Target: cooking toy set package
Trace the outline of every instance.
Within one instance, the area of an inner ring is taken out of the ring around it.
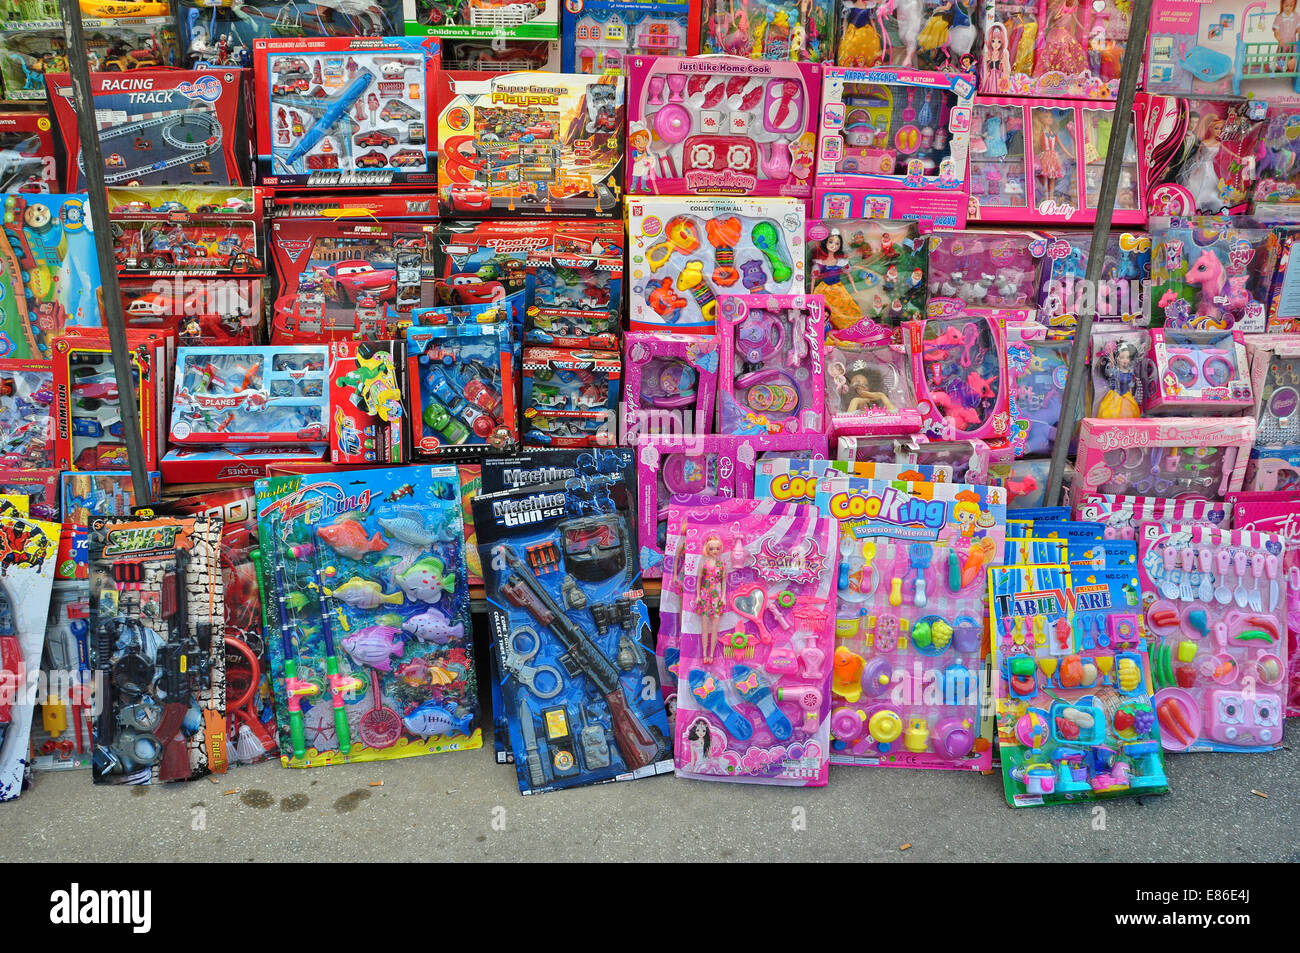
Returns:
[[[1007,366],[1007,336],[1004,322],[995,316],[972,316],[911,322],[905,330],[908,349],[912,364],[912,382],[924,419],[923,432],[940,439],[974,438],[1005,440],[1009,433],[1009,393]]]
[[[965,184],[968,146],[975,89],[971,76],[959,73],[935,73],[902,68],[859,70],[827,66],[823,72],[816,164],[818,186],[830,189],[857,188],[880,194],[886,203],[882,215],[861,217],[905,218],[915,192],[926,190],[933,209],[944,196],[943,213],[952,216],[958,228],[964,223],[967,199]]]
[[[712,334],[719,296],[727,294],[802,294],[804,289],[805,259],[805,220],[803,203],[795,199],[637,197],[627,199],[629,248],[630,320],[633,331],[671,331]]]
[[[628,62],[628,194],[701,194],[787,195],[805,199],[811,197],[821,69],[814,63],[769,61],[736,57],[632,56]]]
[[[1152,365],[1147,407],[1150,414],[1198,415],[1236,414],[1254,407],[1244,339],[1241,330],[1201,331],[1170,328],[1152,328],[1150,358]]]
[[[848,434],[914,434],[920,432],[922,420],[913,389],[910,360],[903,346],[894,342],[894,333],[878,325],[868,333],[860,325],[843,332],[829,332],[824,352],[826,405],[830,433],[837,436]]]
[[[847,462],[872,461],[914,465],[923,464],[949,466],[952,470],[951,482],[983,483],[987,481],[992,454],[989,446],[981,440],[973,439],[954,441],[931,441],[919,435],[911,437],[842,436],[837,439],[837,459]]]
[[[634,446],[641,435],[704,434],[712,431],[719,362],[717,338],[665,333],[631,332],[625,336],[623,402],[621,443]]]
[[[925,313],[928,252],[928,240],[921,239],[916,223],[857,218],[840,220],[822,219],[809,221],[807,227],[808,281],[811,292],[824,298],[829,329],[846,329],[865,319],[884,325],[922,318]]]
[[[649,776],[671,770],[669,730],[660,690],[647,613],[640,597],[641,584],[629,486],[618,481],[594,477],[476,496],[473,507],[493,642],[493,657],[521,793],[539,793],[587,784]]]
[[[1150,299],[1153,325],[1177,328],[1226,327],[1249,333],[1264,331],[1279,242],[1271,228],[1253,219],[1237,217],[1227,221],[1213,217],[1159,218],[1149,221],[1153,243]]]
[[[137,784],[189,780],[227,770],[228,740],[225,718],[224,580],[219,570],[223,523],[219,517],[200,516],[183,518],[97,519],[89,527],[90,665],[96,676],[93,777],[97,784]]]
[[[1287,698],[1288,655],[1287,614],[1289,610],[1288,591],[1298,573],[1282,566],[1284,541],[1280,536],[1248,531],[1148,523],[1139,528],[1140,561],[1146,626],[1156,643],[1151,655],[1155,687],[1154,705],[1166,751],[1204,750],[1227,751],[1271,750],[1281,747]]]
[[[881,462],[768,457],[756,462],[754,469],[754,497],[760,499],[770,498],[783,502],[798,502],[815,503],[818,486],[822,477],[828,475],[842,475],[885,481],[952,483],[952,470],[951,466]]]
[[[253,85],[258,106],[256,153],[260,182],[268,186],[326,188],[355,186],[380,187],[391,185],[431,186],[437,180],[434,159],[436,144],[429,131],[435,117],[431,100],[440,59],[437,43],[410,38],[300,37],[287,39],[258,39],[253,43]]]
[[[818,295],[727,295],[718,300],[717,325],[719,345],[718,432],[745,435],[814,432],[825,432],[825,374],[823,368],[824,306]]]
[[[530,446],[552,447],[611,446],[617,443],[619,398],[621,378],[621,357],[617,351],[576,350],[531,347],[524,349],[522,366],[523,444]]]
[[[404,397],[407,368],[404,342],[335,342],[330,347],[329,424],[331,462],[344,465],[360,465],[377,462],[392,464],[406,462],[410,415]]]
[[[461,324],[432,327],[413,326],[407,329],[406,347],[414,449],[417,456],[465,456],[474,447],[488,447],[502,451],[518,443],[514,353],[508,324],[495,322],[484,324]]]
[[[1141,523],[1152,521],[1189,526],[1205,525],[1215,527],[1226,527],[1231,517],[1231,507],[1226,503],[1143,496],[1128,496],[1112,494],[1090,494],[1072,509],[1076,519],[1102,524],[1105,539],[1136,540]]]
[[[1056,96],[1093,100],[1109,100],[1117,96],[1121,64],[1129,30],[1129,5],[1113,0],[992,0],[981,5],[982,51],[980,59],[980,92],[987,95]]]
[[[727,0],[724,7],[722,0],[705,0],[695,12],[704,25],[701,52],[708,54],[728,54],[756,60],[828,63],[833,60],[835,49],[834,23],[835,5],[827,0],[814,0],[791,8],[769,0]],[[691,20],[692,34],[698,34],[697,20]]]
[[[1131,569],[1114,570],[1031,564],[989,568],[989,622],[992,635],[997,723],[1006,803],[1014,807],[1160,793],[1167,791],[1162,744],[1167,734],[1164,720],[1157,717],[1159,695],[1153,696],[1153,674],[1142,623],[1137,573]]]
[[[831,759],[834,763],[945,769],[988,770],[991,765],[991,713],[981,705],[980,688],[987,664],[982,617],[987,567],[1000,559],[1005,529],[1005,496],[1000,488],[960,484],[886,482],[828,472],[817,485],[817,507],[838,522],[837,550],[838,594],[835,606],[835,649],[832,665]]]
[[[33,675],[41,668],[60,531],[57,523],[49,523],[12,513],[0,517],[0,541],[3,545],[4,576],[0,583],[0,677],[4,679],[5,693],[0,702],[0,802],[15,799],[21,794],[27,770],[35,707],[28,698],[29,678],[35,694]],[[66,690],[76,694],[77,706],[73,709],[71,725],[63,721],[81,743],[80,710],[89,706],[90,689],[74,657],[63,674],[70,682]]]
[[[577,0],[566,7],[562,22],[562,70],[568,73],[597,74],[605,73],[626,75],[629,58],[635,54],[687,56],[700,52],[699,14],[690,10],[688,3],[677,0],[658,0],[648,3],[643,0]],[[707,52],[721,52],[710,48]]]
[[[210,71],[144,68],[121,72],[99,72],[90,77],[106,185],[246,185],[251,183],[246,143],[241,141],[249,127],[246,109],[245,70]],[[84,188],[81,147],[73,104],[72,84],[68,73],[46,75],[51,117],[58,132],[62,182],[70,191]]]
[[[263,603],[270,625],[279,625],[280,639],[268,638],[282,764],[295,767],[382,760],[481,747],[481,741],[458,477],[453,467],[411,467],[269,478],[256,483]]]
[[[678,693],[674,737],[676,771],[682,777],[802,786],[824,786],[828,776],[831,656],[835,621],[830,609],[836,568],[828,558],[835,544],[835,522],[806,505],[778,515],[764,512],[761,504],[751,503],[751,513],[738,512],[727,526],[697,526],[686,520],[683,542],[679,677],[686,687]]]
[[[902,221],[915,222],[923,236],[937,228],[959,229],[965,226],[968,211],[965,203],[957,204],[946,191],[908,193],[903,201],[895,201],[896,193],[869,190],[865,188],[839,185],[835,187],[826,186],[824,177],[818,180],[809,209],[810,217],[826,220],[875,218]]]
[[[0,229],[0,344],[6,357],[50,359],[52,339],[68,327],[94,327],[101,324],[99,296],[100,275],[86,195],[41,194],[4,195],[4,214]]]
[[[841,5],[838,14],[838,38],[836,64],[864,70],[879,66],[915,67],[919,69],[970,73],[974,70],[981,5],[970,0],[916,0],[912,2],[880,4],[862,0],[849,0]]]
[[[566,215],[612,217],[620,213],[624,175],[623,129],[627,126],[622,76],[530,73],[443,72],[439,74],[437,131],[439,203],[442,214],[474,217]]]

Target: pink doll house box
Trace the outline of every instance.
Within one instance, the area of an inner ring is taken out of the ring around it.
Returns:
[[[1112,100],[1117,94],[1120,69],[1129,26],[1128,4],[1107,0],[988,0],[984,8],[983,39],[980,73],[980,92],[989,95],[1045,96]]]
[[[956,218],[965,214],[968,135],[975,87],[973,75],[929,72],[900,68],[861,70],[828,67],[823,70],[822,99],[817,148],[817,187],[835,191],[860,189],[881,194],[884,216],[905,219],[914,201],[925,201],[928,217],[947,214]]]

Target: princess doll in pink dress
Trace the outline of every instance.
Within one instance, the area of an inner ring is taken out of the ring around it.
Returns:
[[[1034,114],[1034,124],[1036,133],[1034,146],[1038,177],[1044,184],[1043,196],[1051,196],[1056,188],[1056,183],[1065,177],[1065,170],[1060,149],[1060,142],[1055,125],[1056,120],[1050,111],[1041,111]]]
[[[1035,77],[1052,72],[1075,74],[1088,70],[1087,50],[1085,44],[1085,31],[1079,17],[1079,0],[1048,0],[1045,30],[1034,72]]]
[[[726,607],[726,571],[722,558],[722,540],[715,534],[709,536],[704,542],[700,566],[697,577],[697,591],[694,609],[700,617],[703,662],[712,663],[716,648],[719,624]]]

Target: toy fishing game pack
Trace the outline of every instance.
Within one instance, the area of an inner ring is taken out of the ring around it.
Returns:
[[[480,747],[481,741],[465,562],[459,479],[454,467],[412,467],[273,477],[256,483],[263,599],[268,634],[278,632],[268,645],[283,765],[309,767],[352,761],[377,761]]]

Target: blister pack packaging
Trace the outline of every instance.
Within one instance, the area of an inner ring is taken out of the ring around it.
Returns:
[[[474,515],[492,631],[494,667],[500,687],[521,793],[539,793],[593,783],[649,776],[671,770],[671,748],[646,609],[642,602],[635,529],[627,484],[595,477],[588,487],[548,484],[474,498]]]
[[[1222,218],[1207,216],[1184,218],[1153,217],[1149,223],[1153,243],[1150,300],[1152,304],[1152,325],[1173,328],[1235,328],[1247,333],[1265,331],[1271,285],[1277,264],[1278,241],[1275,232],[1263,222],[1245,217]]]
[[[474,448],[508,449],[518,444],[518,428],[515,404],[515,360],[509,325],[500,321],[482,324],[451,324],[433,327],[411,326],[406,333],[407,371],[410,387],[413,447],[417,457],[472,455]]]
[[[146,475],[149,481],[150,495],[148,500],[136,500],[133,481],[129,471],[71,471],[60,474],[60,494],[63,523],[86,528],[94,517],[123,518],[129,516],[137,505],[147,505],[158,498],[161,490],[161,474],[157,471],[149,471]]]
[[[223,520],[207,515],[187,518],[158,517],[129,520],[94,519],[89,528],[90,632],[90,666],[96,674],[93,781],[104,784],[139,784],[189,780],[224,771],[228,764],[228,739],[225,721],[224,581],[219,566]]]
[[[697,526],[687,519],[684,532],[679,672],[687,690],[679,692],[674,737],[677,775],[699,779],[809,786],[823,786],[828,776],[830,747],[830,659],[834,634],[833,594],[836,568],[829,556],[836,542],[836,523],[810,506],[793,506],[783,515],[770,514],[753,501],[728,524],[713,527]]]
[[[996,706],[1006,802],[1013,807],[1163,793],[1167,788],[1161,744],[1164,726],[1157,718],[1150,662],[1140,614],[1138,578],[1133,570],[1095,570],[1044,565],[994,567],[989,570],[990,620],[994,649]]]
[[[1137,539],[1139,526],[1145,522],[1177,523],[1186,526],[1200,525],[1227,528],[1232,518],[1230,504],[1199,499],[1179,499],[1108,494],[1088,494],[1073,509],[1074,518],[1103,524],[1103,538],[1132,541]]]
[[[282,765],[294,767],[386,760],[481,747],[482,742],[464,556],[459,478],[453,466],[371,470],[276,477],[257,482],[261,590],[272,637],[269,644]]]
[[[671,434],[704,434],[712,429],[718,367],[717,338],[666,333],[630,332],[624,339],[622,426],[621,443],[635,444],[640,435]]]
[[[0,467],[47,469],[54,466],[56,457],[54,425],[52,410],[55,394],[52,366],[47,361],[0,359]]]
[[[876,435],[914,434],[921,430],[923,419],[915,398],[910,357],[890,329],[866,321],[843,331],[828,331],[824,355],[826,384],[825,389],[829,433],[835,436],[867,434]]]
[[[923,433],[938,439],[976,438],[1006,440],[1010,427],[1006,327],[1002,319],[991,316],[968,316],[912,322],[905,329],[906,341],[912,364],[912,381],[923,415]]]
[[[1104,283],[1092,297],[1097,320],[1141,325],[1149,320],[1145,303],[1145,283],[1151,273],[1151,237],[1143,232],[1123,231],[1110,237],[1105,250],[1101,275]],[[1078,312],[1089,305],[1085,279],[1090,248],[1090,235],[1086,233],[1059,233],[1052,236],[1047,248],[1041,276],[1043,282],[1039,297],[1039,320],[1054,326],[1074,327]]]
[[[1151,377],[1146,410],[1153,415],[1234,415],[1254,406],[1245,342],[1241,330],[1192,330],[1173,328],[1151,328]]]
[[[31,770],[89,769],[91,765],[93,708],[90,676],[88,555],[86,529],[82,527],[65,529],[63,536],[67,538],[67,557],[60,556],[55,569],[40,666],[45,685],[37,696],[40,718],[33,717],[29,746]]]
[[[609,349],[618,348],[623,294],[623,259],[621,247],[587,254],[557,252],[553,247],[530,251],[527,259],[528,277],[533,289],[533,300],[526,313],[525,342],[549,346]]]
[[[1000,488],[962,484],[909,483],[866,479],[829,472],[817,486],[818,509],[838,521],[836,631],[832,684],[832,763],[956,770],[988,770],[991,764],[992,713],[981,703],[980,685],[989,664],[983,626],[986,568],[1000,560],[1005,530],[1005,494]]]
[[[878,323],[889,324],[922,318],[925,313],[929,240],[921,238],[916,222],[845,218],[810,220],[807,225],[808,279],[811,292],[822,296],[826,306],[828,326],[840,330],[851,327],[866,318]]]
[[[1274,534],[1146,522],[1139,527],[1140,564],[1146,627],[1153,637],[1152,668],[1156,689],[1154,703],[1165,750],[1260,751],[1282,746],[1288,664],[1288,588],[1296,581],[1297,571],[1283,568],[1284,539]]]

